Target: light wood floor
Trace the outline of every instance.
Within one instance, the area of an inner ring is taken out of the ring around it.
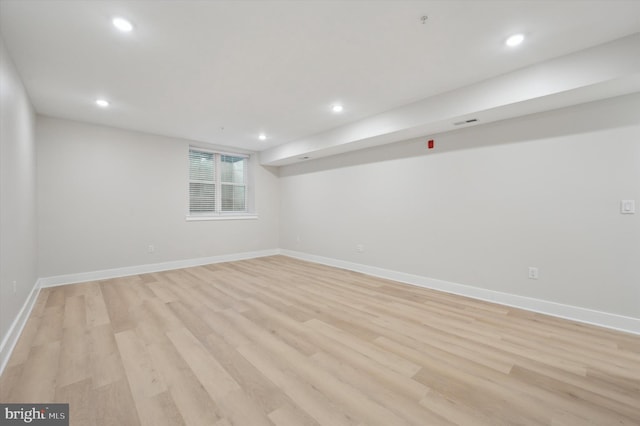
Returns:
[[[0,381],[1,402],[69,402],[72,425],[215,425],[219,426],[288,425],[506,425],[529,424],[560,425],[640,425],[640,337],[387,281],[346,271],[279,256],[44,289]]]

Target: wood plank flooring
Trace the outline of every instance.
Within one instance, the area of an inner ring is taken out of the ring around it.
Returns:
[[[640,337],[420,288],[280,256],[262,258],[43,289],[0,382],[0,402],[69,402],[71,425],[138,425],[293,426],[316,425],[640,425]]]

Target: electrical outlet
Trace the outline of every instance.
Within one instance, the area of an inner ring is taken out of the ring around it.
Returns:
[[[528,270],[528,278],[531,279],[537,280],[539,277],[539,272],[537,267],[529,267]]]
[[[153,253],[155,252],[155,246],[153,244],[149,244],[148,247],[148,253],[152,254]]]
[[[301,242],[301,238],[299,234],[297,235],[296,236],[296,242],[299,243]]]
[[[635,204],[635,200],[622,200],[620,204],[620,213],[623,214],[635,214],[635,209],[636,211]]]
[[[13,294],[16,294],[17,292],[17,282],[15,281],[13,281],[12,286]]]
[[[361,253],[363,253],[365,250],[365,248],[363,244],[358,244],[356,247],[356,252]]]

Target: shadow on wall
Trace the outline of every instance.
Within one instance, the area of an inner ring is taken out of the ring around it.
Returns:
[[[478,124],[462,129],[350,152],[281,167],[279,177],[292,176],[358,165],[426,155],[438,155],[460,150],[473,149],[506,144],[539,140],[638,124],[639,120],[638,113],[640,109],[640,95],[639,93],[584,104],[485,124]],[[435,149],[427,149],[427,139],[435,139]],[[626,107],[623,114],[619,114],[621,104]],[[611,113],[611,108],[615,108],[615,113]],[[608,143],[612,141],[602,141]]]

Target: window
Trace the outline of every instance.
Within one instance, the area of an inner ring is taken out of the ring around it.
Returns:
[[[197,148],[190,148],[189,153],[189,217],[197,216],[206,217],[245,214],[249,213],[248,204],[248,157],[241,154],[230,154],[208,151]]]

